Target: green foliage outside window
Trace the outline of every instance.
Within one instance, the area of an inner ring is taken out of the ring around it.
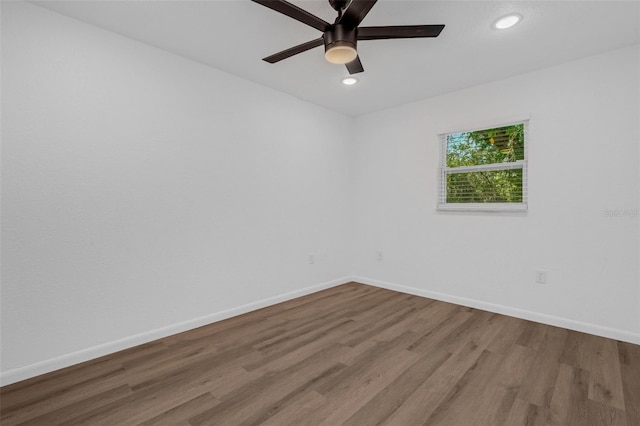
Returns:
[[[524,160],[525,152],[524,123],[504,127],[468,132],[448,134],[447,139],[446,167],[451,168],[513,162]],[[474,171],[459,173],[450,173],[446,175],[446,203],[523,203],[523,171],[520,167],[515,169]]]

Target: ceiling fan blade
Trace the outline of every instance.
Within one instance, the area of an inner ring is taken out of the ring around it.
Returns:
[[[346,9],[337,23],[345,25],[349,27],[357,27],[362,21],[378,0],[352,0],[348,7]]]
[[[443,25],[409,25],[405,26],[389,26],[367,27],[359,27],[357,35],[358,40],[369,40],[384,39],[407,38],[437,37],[445,26]]]
[[[357,56],[356,59],[349,63],[345,64],[349,74],[353,74],[360,73],[364,71],[364,69],[360,60],[359,56]]]
[[[298,21],[324,32],[328,28],[330,24],[312,14],[284,0],[251,0],[257,3],[290,17]]]
[[[324,44],[323,38],[321,37],[315,40],[309,41],[282,51],[267,57],[263,58],[264,61],[271,63],[275,63],[295,55],[316,47],[320,46]]]

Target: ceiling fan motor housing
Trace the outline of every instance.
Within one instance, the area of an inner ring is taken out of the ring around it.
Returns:
[[[329,50],[339,48],[353,50],[353,52],[357,52],[357,28],[351,28],[340,24],[336,24],[329,27],[325,32],[323,38],[325,49],[325,56]],[[326,58],[330,60],[329,57]]]

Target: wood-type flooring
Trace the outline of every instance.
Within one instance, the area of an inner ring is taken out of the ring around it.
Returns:
[[[136,347],[0,388],[0,424],[9,425],[366,425],[531,426],[540,425],[561,426],[640,425],[640,346],[356,283],[349,283]]]

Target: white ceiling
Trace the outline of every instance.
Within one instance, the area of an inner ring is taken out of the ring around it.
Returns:
[[[439,38],[365,41],[359,43],[358,48],[365,72],[358,75],[359,85],[344,87],[339,81],[348,74],[343,66],[330,64],[324,60],[322,46],[275,64],[264,63],[261,58],[306,41],[318,38],[321,34],[316,30],[248,0],[101,1],[97,0],[53,1],[31,2],[49,9],[282,91],[311,102],[350,115],[357,115],[516,75],[624,46],[640,43],[640,1],[436,1],[380,0],[363,21],[362,26],[425,24],[446,24]],[[335,19],[335,13],[326,0],[289,0],[330,23]],[[508,30],[500,31],[491,28],[496,19],[510,12],[518,12],[525,17],[520,24]]]

